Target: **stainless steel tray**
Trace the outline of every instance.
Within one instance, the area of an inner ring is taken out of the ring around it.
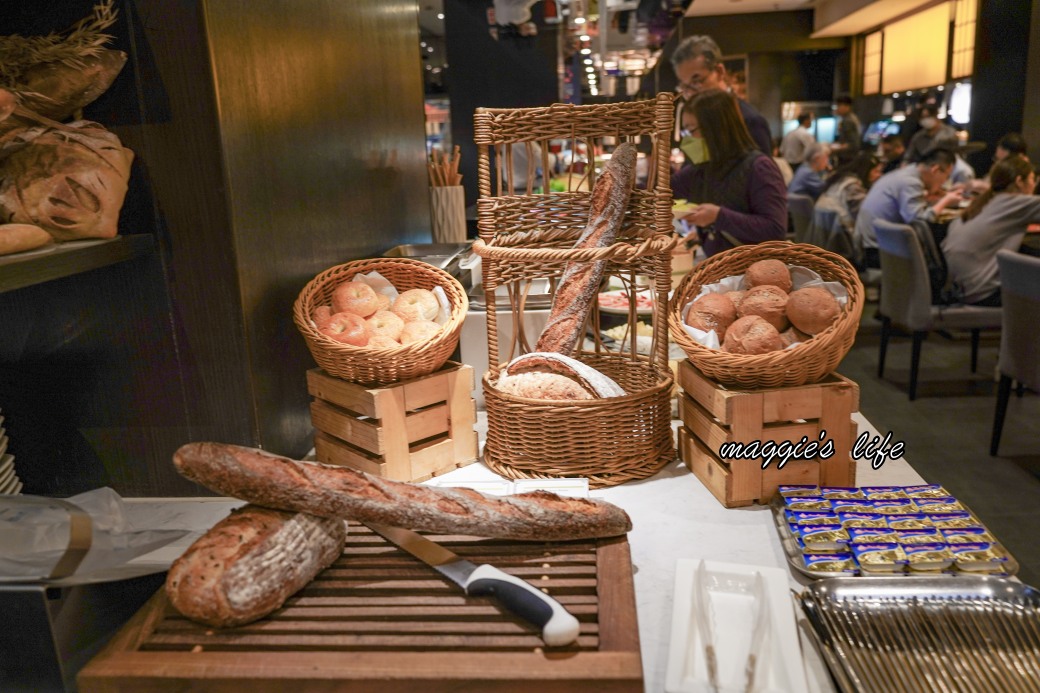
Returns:
[[[836,579],[828,574],[807,570],[802,559],[802,553],[797,543],[797,539],[790,530],[784,515],[785,506],[781,496],[776,494],[770,503],[774,524],[787,560],[794,571],[811,579]],[[946,579],[953,577],[975,577],[969,573],[952,571],[954,572],[931,572],[903,573],[888,575],[861,575],[851,578],[857,580],[889,580],[905,578],[916,580],[926,580],[931,578]],[[1008,555],[1008,560],[1005,564],[1005,569],[1001,574],[987,573],[986,576],[1003,577],[1012,577],[1019,572],[1019,564],[1013,555],[994,537],[994,544]],[[960,501],[965,510],[978,517],[973,511]]]
[[[858,578],[834,578],[811,584],[795,599],[808,624],[808,630],[841,690],[851,691],[1040,691],[1040,591],[1003,577],[963,576],[954,579],[911,577],[865,580]]]

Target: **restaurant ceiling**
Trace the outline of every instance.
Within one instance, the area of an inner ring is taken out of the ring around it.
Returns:
[[[810,38],[819,38],[849,36],[867,32],[929,4],[934,4],[934,0],[818,0],[814,9],[814,31]]]
[[[689,17],[726,15],[782,11],[793,11],[809,9],[814,6],[816,0],[694,0],[687,9],[685,16]]]

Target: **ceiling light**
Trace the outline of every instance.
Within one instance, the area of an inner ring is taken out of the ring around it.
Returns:
[[[590,36],[586,34],[581,34],[583,35],[579,36],[579,40],[583,42],[587,42],[590,41]]]
[[[432,66],[429,64],[428,63],[425,67],[426,70],[432,70]]]
[[[582,62],[587,65],[591,65],[593,64],[593,60],[591,58],[587,58]]]
[[[587,66],[586,68],[586,72],[590,73],[594,72],[594,68],[590,66]]]
[[[575,24],[584,24],[587,20],[583,17],[577,17],[573,20]]]
[[[912,91],[909,91],[909,90],[905,92],[905,95],[908,96],[912,95]]]
[[[425,41],[423,41],[419,44],[422,45],[420,46],[425,48],[427,45]]]
[[[434,51],[433,47],[427,47],[427,51],[431,53]]]
[[[943,85],[939,85],[937,88],[938,91],[942,91],[944,90],[944,86]]]
[[[898,93],[894,93],[892,94],[893,98],[898,98],[899,94]]]
[[[443,20],[445,16],[443,13],[438,13],[437,15],[437,19],[439,20]]]
[[[591,54],[591,49],[589,48],[584,48],[579,52],[583,55],[587,55]]]

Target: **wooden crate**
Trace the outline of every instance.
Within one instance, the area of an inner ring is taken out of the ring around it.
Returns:
[[[835,373],[819,384],[745,391],[728,389],[708,378],[687,360],[679,364],[679,415],[684,424],[679,431],[679,457],[727,508],[768,502],[781,484],[815,484],[831,486],[855,486],[855,462],[850,456],[857,428],[851,416],[859,407],[859,389],[856,383]],[[804,435],[810,441],[819,441],[822,430],[834,446],[834,455],[827,459],[791,460],[778,470],[775,460],[764,470],[760,459],[721,459],[718,453],[721,445],[728,442],[777,441],[799,442]]]
[[[377,388],[366,387],[331,376],[319,368],[307,372],[308,391],[315,398],[311,404],[312,421],[315,428],[315,448],[317,459],[323,463],[347,466],[385,478],[402,481],[421,481],[476,461],[478,454],[475,405],[472,394],[474,376],[472,367],[449,361],[445,366],[433,374]]]
[[[471,561],[490,564],[543,587],[580,621],[578,642],[566,647],[546,649],[536,628],[502,610],[490,599],[466,596],[457,585],[364,527],[351,522],[344,555],[274,613],[254,623],[230,629],[215,629],[193,623],[176,613],[161,589],[78,675],[80,693],[123,691],[246,691],[253,693],[293,691],[324,691],[406,693],[537,691],[544,693],[587,691],[599,693],[643,692],[643,682],[631,559],[626,537],[551,543],[509,541],[455,536],[430,537]]]

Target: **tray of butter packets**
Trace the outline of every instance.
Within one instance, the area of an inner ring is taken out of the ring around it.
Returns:
[[[846,576],[881,577],[916,575],[927,576],[977,574],[1011,577],[1018,572],[1018,563],[969,508],[938,485],[857,487],[826,487],[789,485],[780,487],[770,506],[786,557],[795,571],[811,578]]]

